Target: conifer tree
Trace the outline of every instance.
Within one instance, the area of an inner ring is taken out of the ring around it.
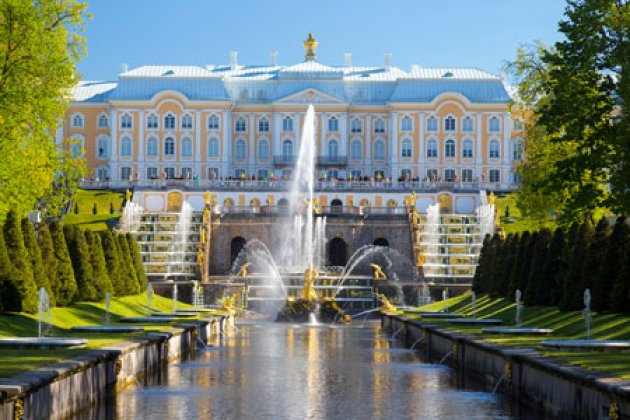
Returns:
[[[487,281],[487,285],[488,293],[493,297],[498,297],[497,288],[497,284],[500,280],[501,268],[501,256],[504,242],[499,234],[495,234],[492,238],[490,248],[491,252],[490,259],[490,266],[488,267],[489,275]]]
[[[24,244],[24,239],[19,218],[14,210],[10,210],[5,221],[4,228],[4,238],[7,251],[12,267],[8,281],[12,286],[13,291],[17,293],[13,297],[15,305],[12,309],[32,313],[37,312],[37,286],[33,277],[33,273],[29,256]]]
[[[125,287],[125,293],[129,295],[139,293],[140,289],[131,255],[126,236],[123,234],[118,234],[117,237],[122,258],[121,259],[123,268],[125,275],[124,283]]]
[[[92,265],[90,259],[90,253],[83,231],[76,225],[64,226],[64,232],[75,276],[77,287],[77,291],[76,300],[83,301],[94,301],[98,300],[98,294],[93,281],[93,274]]]
[[[600,274],[597,281],[594,285],[592,292],[592,306],[593,310],[601,312],[619,311],[623,309],[620,304],[625,297],[618,294],[623,292],[623,281],[618,282],[618,277],[622,271],[630,244],[630,227],[627,222],[625,217],[618,217],[610,235],[605,259],[602,264]]]
[[[531,266],[531,261],[533,257],[535,248],[539,238],[541,232],[537,231],[532,233],[527,245],[523,250],[524,254],[520,272],[518,276],[517,287],[523,294],[523,299],[526,299],[525,295]]]
[[[544,228],[539,231],[534,244],[534,248],[529,270],[527,282],[524,295],[524,302],[529,305],[540,305],[541,303],[538,299],[541,294],[545,293],[547,286],[543,275],[544,269],[544,264],[547,258],[551,241],[551,233],[548,228]]]
[[[5,307],[8,312],[11,305],[10,302],[5,302],[15,293],[9,289],[10,285],[8,282],[8,278],[11,270],[11,264],[8,255],[4,240],[3,230],[0,228],[0,313],[5,313]]]
[[[476,268],[472,283],[472,290],[479,294],[486,292],[485,283],[485,272],[489,264],[488,260],[490,252],[489,247],[490,247],[491,235],[486,235],[483,241],[483,244],[480,253],[477,267]]]
[[[41,253],[43,270],[48,282],[50,286],[49,299],[50,304],[54,306],[56,303],[56,295],[59,289],[61,288],[56,276],[57,266],[57,262],[54,251],[51,235],[48,226],[44,223],[40,228],[38,242]]]
[[[591,242],[584,260],[583,275],[584,282],[583,289],[589,288],[593,294],[595,284],[599,279],[601,264],[605,261],[611,230],[606,218],[602,217],[597,225]]]
[[[139,247],[133,234],[127,232],[127,238],[136,277],[140,288],[139,292],[144,291],[147,286],[147,279],[146,274]]]
[[[563,258],[563,252],[566,246],[564,231],[559,227],[555,232],[550,244],[548,253],[544,263],[542,274],[541,284],[544,285],[544,289],[537,289],[536,301],[541,305],[558,305],[561,297],[562,291],[560,280],[565,269]]]
[[[104,299],[106,292],[113,292],[113,287],[109,276],[101,243],[100,236],[90,230],[86,230],[85,235],[90,251],[90,261],[92,266],[93,280],[94,286],[96,290],[96,300],[100,300]]]
[[[583,296],[586,283],[583,272],[585,259],[588,253],[588,250],[594,234],[594,230],[590,221],[587,220],[578,226],[575,237],[575,241],[569,243],[570,249],[570,253],[568,259],[569,263],[562,284],[562,295],[559,306],[563,310],[578,310],[583,308]]]
[[[508,290],[508,299],[514,296],[516,291],[519,287],[519,278],[522,266],[524,265],[526,249],[528,247],[531,236],[530,231],[524,231],[520,236],[513,264],[510,273],[509,283]],[[523,292],[522,288],[520,292]]]
[[[68,250],[63,230],[57,222],[52,222],[50,226],[50,230],[53,246],[54,253],[56,261],[55,284],[58,288],[56,291],[56,301],[59,306],[66,306],[73,302],[77,291],[77,286],[75,278],[71,259]]]
[[[120,296],[124,295],[124,287],[122,283],[122,277],[120,272],[120,268],[117,241],[115,241],[113,235],[109,230],[101,231],[101,239],[103,251],[107,269],[115,296]]]
[[[28,218],[23,218],[21,224],[24,237],[24,243],[31,263],[31,267],[33,272],[34,280],[38,289],[44,287],[49,295],[50,296],[52,292],[47,274],[44,269],[41,252],[36,234],[32,224]]]
[[[506,255],[502,270],[502,279],[500,284],[499,295],[505,298],[512,298],[509,295],[509,287],[510,275],[512,268],[516,261],[519,243],[520,239],[519,235],[516,233],[508,235],[507,244]]]
[[[626,245],[625,258],[620,263],[619,269],[611,293],[611,304],[613,311],[623,313],[630,313],[630,246]]]

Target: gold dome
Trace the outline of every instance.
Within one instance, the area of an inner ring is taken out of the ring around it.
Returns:
[[[318,43],[314,38],[312,34],[313,33],[309,33],[307,39],[303,43],[305,50],[306,50],[305,61],[313,60],[317,59],[316,58],[315,50],[318,48]]]

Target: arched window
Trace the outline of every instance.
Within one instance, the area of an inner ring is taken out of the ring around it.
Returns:
[[[438,122],[436,117],[432,116],[427,119],[427,131],[429,131],[434,132],[438,130]]]
[[[500,157],[500,144],[498,140],[491,140],[489,144],[489,158],[496,159]]]
[[[235,131],[238,132],[245,132],[247,128],[246,120],[242,117],[240,117],[236,119],[235,126]]]
[[[108,128],[109,124],[108,116],[105,114],[101,114],[98,119],[97,124],[98,128]]]
[[[235,146],[235,158],[241,160],[246,159],[247,155],[247,145],[245,141],[246,140],[240,139],[236,141]]]
[[[513,140],[513,160],[516,161],[520,161],[523,159],[523,155],[524,145],[522,139],[518,138]]]
[[[494,116],[489,119],[489,131],[492,132],[500,132],[501,126],[500,120],[498,117]]]
[[[100,136],[98,140],[97,149],[97,157],[101,159],[107,158],[109,155],[109,150],[110,148],[109,143],[109,139],[105,136]]]
[[[374,144],[374,159],[377,160],[384,160],[385,158],[385,143],[381,140],[377,140]]]
[[[293,131],[293,118],[286,116],[283,120],[283,131],[287,132],[289,131]]]
[[[218,116],[214,115],[212,115],[208,117],[208,129],[214,130],[218,130],[219,128],[219,120]]]
[[[412,119],[408,116],[404,116],[402,119],[401,126],[401,130],[404,131],[412,131],[413,129],[413,124]]]
[[[427,146],[426,153],[427,158],[437,158],[438,156],[438,144],[436,140],[432,139],[427,142]]]
[[[191,115],[184,115],[182,118],[182,123],[181,121],[182,129],[185,130],[189,130],[193,128],[193,120]]]
[[[159,121],[159,120],[158,116],[154,114],[150,114],[147,118],[147,129],[158,129]]]
[[[456,155],[456,148],[455,141],[451,139],[450,139],[445,142],[445,157],[448,158],[454,158]]]
[[[335,140],[330,140],[328,143],[328,157],[331,159],[336,159],[338,155],[338,142]]]
[[[73,136],[72,137],[71,148],[71,152],[73,157],[79,157],[84,156],[84,139],[82,135],[77,134]]]
[[[121,180],[124,181],[131,181],[132,179],[132,168],[128,167],[122,167],[121,170]]]
[[[270,124],[268,119],[264,117],[260,119],[258,125],[258,131],[261,132],[269,132],[270,130]]]
[[[470,116],[466,116],[462,121],[462,131],[467,132],[472,132],[474,129],[474,125],[473,120]]]
[[[332,116],[328,121],[328,131],[331,132],[338,132],[339,130],[339,121],[336,117]]]
[[[361,133],[362,131],[362,124],[361,120],[357,119],[355,119],[352,121],[351,128],[351,132],[354,133]]]
[[[467,139],[463,141],[462,148],[462,158],[473,158],[473,143],[471,140]]]
[[[211,137],[208,141],[208,157],[214,159],[220,158],[219,157],[219,142],[217,138],[213,137]]]
[[[83,128],[84,124],[84,118],[82,114],[80,113],[76,113],[72,115],[71,120],[71,126],[74,128]]]
[[[182,157],[186,157],[188,158],[192,157],[193,151],[192,139],[188,137],[184,137],[186,138],[182,139],[181,146],[181,153]]]
[[[154,157],[158,156],[158,142],[157,138],[153,137],[152,137],[147,140],[147,148],[146,155],[149,157]]]
[[[261,160],[268,160],[270,157],[270,147],[269,142],[265,139],[263,139],[259,141],[258,146],[258,159]]]
[[[500,181],[500,171],[495,169],[494,169],[489,171],[489,182],[494,183],[499,183]]]
[[[167,130],[174,130],[176,126],[176,120],[175,115],[171,113],[167,113],[164,117],[164,129]]]
[[[167,156],[174,156],[175,154],[175,141],[173,137],[166,137],[165,141],[164,142],[164,155]]]
[[[411,158],[412,156],[412,143],[410,139],[403,139],[402,143],[401,144],[401,157],[404,158]]]
[[[374,126],[374,133],[385,133],[385,122],[383,119],[379,119],[375,121]]]
[[[132,129],[133,127],[133,121],[132,116],[128,114],[124,114],[121,118],[121,128],[124,129]]]
[[[456,122],[455,118],[451,115],[450,115],[445,118],[444,123],[444,130],[447,131],[456,131]]]
[[[127,137],[123,137],[121,141],[121,156],[126,157],[131,157],[132,155],[132,142],[131,138]]]
[[[287,139],[283,143],[282,152],[283,160],[287,161],[291,159],[293,156],[293,143],[292,141]]]
[[[356,160],[354,161],[361,160],[362,158],[362,145],[360,141],[358,140],[354,140],[351,144],[351,160]]]

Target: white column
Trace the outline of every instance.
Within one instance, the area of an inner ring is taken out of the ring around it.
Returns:
[[[324,156],[327,154],[326,145],[326,136],[328,128],[328,117],[327,113],[323,112],[321,114],[321,145],[320,143],[321,148],[318,152],[319,156]]]
[[[348,114],[349,113],[345,112],[340,115],[340,140],[339,155],[347,157],[348,153]]]
[[[482,122],[483,112],[477,112],[476,116],[477,116],[476,120],[475,129],[477,134],[476,147],[476,163],[475,174],[481,182],[482,169],[482,165],[484,160],[482,149],[483,134],[482,127],[483,127]]]
[[[425,166],[425,158],[426,154],[425,145],[425,111],[420,112],[418,129],[419,131],[419,147],[418,145],[419,150],[417,151],[418,155],[418,161],[419,165],[418,170],[418,177],[422,180],[422,174],[426,173]]]
[[[391,111],[389,119],[390,119],[389,154],[390,170],[390,176],[395,180],[398,176],[398,163],[399,159],[398,140],[398,112]]]
[[[196,174],[200,180],[203,176],[202,172],[201,151],[201,111],[196,111],[195,114],[195,160]]]
[[[231,121],[231,112],[232,111],[228,110],[223,111],[222,125],[223,131],[223,135],[221,151],[221,176],[226,177],[230,175],[231,151],[232,126]]]
[[[280,133],[281,131],[281,125],[280,116],[278,112],[274,111],[272,118],[272,123],[271,127],[273,139],[272,144],[273,156],[282,156],[282,149]]]
[[[249,116],[249,166],[247,175],[255,174],[255,149],[256,151],[255,144],[255,115],[252,111]]]
[[[111,123],[111,137],[110,141],[111,145],[110,162],[110,177],[112,181],[116,181],[119,179],[118,168],[118,117],[118,113],[116,110],[112,110],[110,119]]]
[[[295,145],[294,149],[296,156],[301,146],[300,125],[300,113],[295,113],[294,116],[294,127],[293,125],[295,140]]]
[[[371,114],[366,114],[365,133],[365,140],[364,160],[366,168],[367,174],[363,174],[366,175],[371,176],[372,170],[372,161],[371,157],[372,145],[372,119]]]
[[[502,185],[507,185],[510,181],[509,179],[511,159],[510,147],[511,139],[511,122],[510,113],[507,111],[505,111],[503,121],[503,151],[502,149],[503,157],[502,162],[503,162],[500,179]]]
[[[144,156],[145,141],[144,137],[145,119],[145,110],[140,110],[138,114],[139,115],[138,122],[139,125],[138,130],[138,149],[137,160],[138,174],[140,179],[146,179]]]

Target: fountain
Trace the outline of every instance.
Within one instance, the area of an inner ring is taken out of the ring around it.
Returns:
[[[472,318],[475,319],[476,319],[476,311],[477,313],[476,306],[476,292],[472,291],[471,296],[471,306]]]
[[[392,305],[384,294],[375,293],[375,297],[381,304],[380,308],[379,309],[381,313],[386,314],[394,314],[397,312],[397,308],[393,305]]]
[[[515,292],[515,323],[516,327],[498,327],[482,329],[482,332],[494,334],[517,335],[548,335],[553,333],[553,329],[547,328],[539,328],[521,327],[522,322],[521,315],[523,304],[521,291],[518,288]]]
[[[516,305],[515,308],[516,310],[515,321],[516,326],[521,326],[521,322],[522,300],[521,298],[522,296],[521,292],[518,288],[515,293],[515,301]]]
[[[173,312],[177,312],[178,298],[178,287],[177,283],[174,283],[173,286],[172,298],[173,304]]]
[[[147,295],[147,305],[149,309],[149,311],[153,312],[153,306],[152,304],[153,300],[154,292],[152,284],[149,283],[147,287],[146,293]]]

